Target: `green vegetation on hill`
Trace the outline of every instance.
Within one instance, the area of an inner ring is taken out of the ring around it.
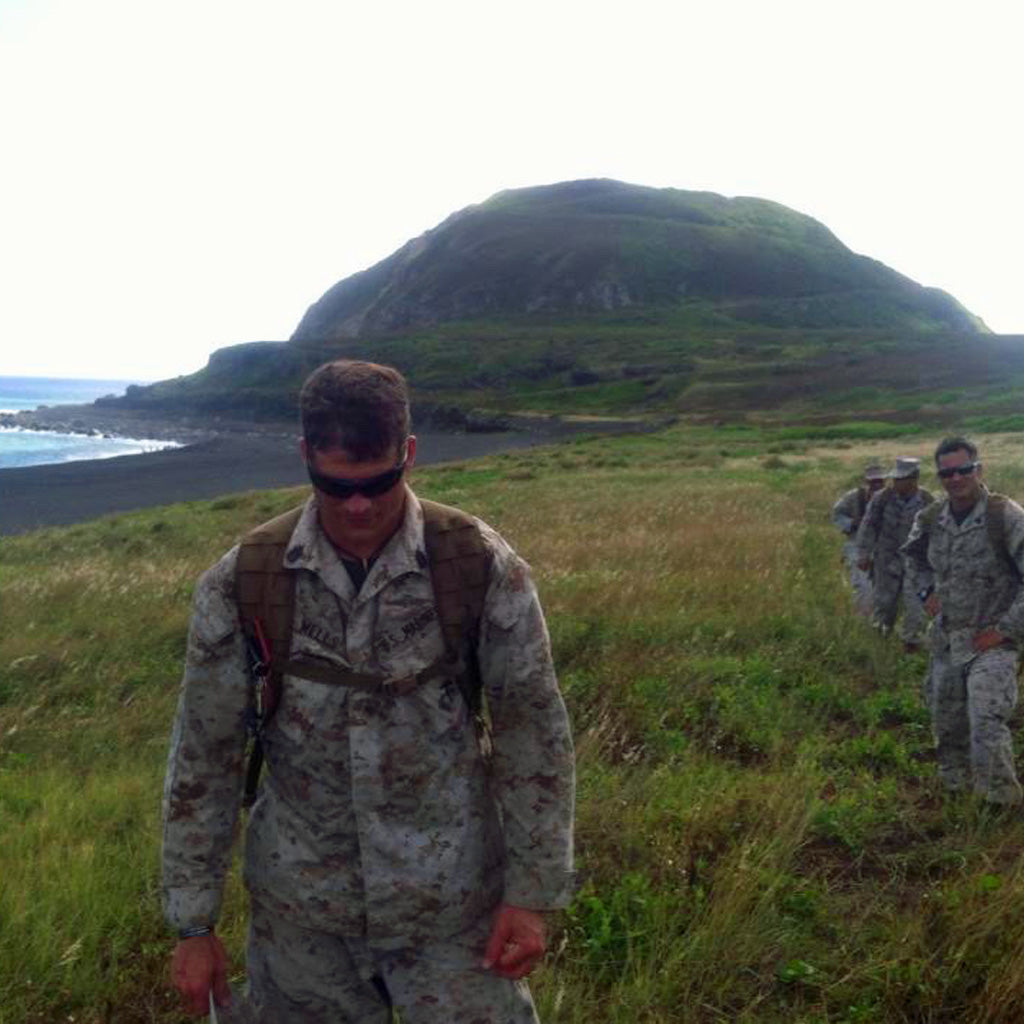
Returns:
[[[198,374],[136,390],[113,403],[167,415],[182,412],[257,418],[293,418],[298,390],[307,372],[327,359],[345,356],[389,362],[408,373],[424,413],[441,407],[509,413],[735,417],[746,413],[790,420],[842,412],[839,396],[867,386],[878,389],[878,402],[861,402],[852,412],[877,419],[912,414],[930,421],[936,394],[954,388],[986,389],[1024,371],[1024,348],[1019,339],[997,338],[948,295],[919,285],[869,258],[851,253],[823,224],[775,203],[598,180],[507,191],[456,214],[380,263],[333,286],[308,312],[289,342],[250,343],[220,350]],[[1011,401],[995,414],[1022,412]]]
[[[935,775],[927,721],[918,693],[924,660],[904,657],[852,617],[837,563],[839,538],[826,522],[828,506],[868,459],[930,453],[931,434],[888,440],[856,423],[824,447],[795,428],[777,432],[740,424],[580,442],[416,472],[420,493],[472,509],[499,527],[531,562],[548,613],[557,664],[576,732],[579,770],[578,846],[581,889],[554,934],[550,962],[534,984],[543,1019],[551,1024],[955,1022],[1011,1021],[1024,1012],[1024,876],[1019,869],[1024,820],[991,815],[971,800],[944,801]],[[178,1022],[166,977],[169,949],[158,910],[159,795],[194,578],[247,527],[295,503],[300,490],[201,501],[0,540],[0,990],[1,1024]],[[982,439],[994,487],[1019,498],[1024,492],[1020,437]],[[245,906],[236,879],[221,928],[240,964]]]
[[[754,198],[729,199],[712,193],[650,188],[605,179],[575,181],[503,192],[483,203],[460,211],[372,268],[338,283],[310,308],[293,336],[293,341],[334,341],[355,336],[368,337],[467,319],[562,315],[677,305],[689,301],[729,304],[732,319],[779,326],[978,329],[979,323],[947,294],[924,288],[874,260],[850,252],[823,224],[778,204]]]
[[[691,307],[638,314],[600,315],[546,322],[480,321],[450,324],[372,340],[355,339],[328,345],[282,343],[245,346],[216,353],[206,371],[130,392],[128,399],[112,401],[166,415],[182,411],[295,421],[298,391],[307,373],[328,358],[370,358],[400,367],[414,385],[414,400],[427,410],[440,406],[508,413],[627,415],[778,422],[856,418],[926,422],[940,428],[963,423],[969,416],[1022,414],[1021,385],[1024,381],[1024,338],[952,333],[903,334],[892,330],[802,330],[744,327],[704,308]]]

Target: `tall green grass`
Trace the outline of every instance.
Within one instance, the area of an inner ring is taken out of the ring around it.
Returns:
[[[881,640],[851,614],[827,507],[866,459],[927,453],[935,439],[860,440],[858,448],[808,448],[793,437],[778,454],[749,431],[683,431],[597,440],[417,472],[418,492],[467,507],[497,526],[531,562],[546,606],[559,672],[576,731],[579,771],[579,892],[570,910],[554,922],[550,959],[533,984],[543,1020],[555,1022],[992,1022],[1018,1019],[1024,1006],[1024,877],[1021,870],[1024,819],[990,814],[970,800],[944,801],[935,777],[928,723],[917,693],[925,662]],[[170,940],[160,922],[157,887],[160,788],[194,578],[247,527],[296,502],[300,490],[187,504],[0,540],[0,1023],[5,1024],[181,1021],[165,976]],[[1016,439],[986,439],[983,453],[997,489],[1024,494]],[[221,928],[241,971],[245,897],[234,880]]]

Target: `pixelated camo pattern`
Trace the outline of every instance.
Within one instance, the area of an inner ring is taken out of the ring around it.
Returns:
[[[917,513],[932,502],[933,498],[926,490],[918,489],[913,495],[903,498],[894,491],[884,490],[877,492],[869,503],[857,534],[857,541],[860,557],[873,560],[875,568],[876,586],[880,576],[890,575],[903,577],[903,558],[900,549],[907,539]]]
[[[914,572],[916,590],[933,582],[942,607],[939,625],[954,664],[963,665],[974,657],[972,642],[976,633],[988,627],[995,627],[1018,645],[1024,640],[1024,592],[1019,584],[1024,575],[1024,512],[1018,504],[1006,499],[1004,533],[1007,553],[1019,572],[1013,572],[1006,560],[994,551],[987,523],[988,492],[983,489],[982,498],[959,526],[950,512],[948,500],[942,501],[931,529],[927,529],[919,513],[903,550],[910,560],[909,566]]]
[[[935,644],[926,682],[926,695],[932,719],[940,778],[947,789],[955,791],[971,789],[997,805],[1020,803],[1022,794],[1016,773],[1009,721],[1017,702],[1019,652],[1007,649],[990,649],[965,664],[953,664],[940,639],[932,638]]]
[[[494,561],[484,609],[478,655],[492,722],[494,752],[489,775],[464,701],[454,681],[436,676],[401,697],[286,676],[278,712],[264,734],[267,768],[246,834],[245,879],[253,895],[274,914],[325,933],[366,936],[383,947],[462,933],[501,901],[537,909],[565,906],[572,890],[573,751],[566,712],[555,681],[546,627],[527,566],[492,529],[481,523],[481,533]],[[205,574],[197,587],[180,701],[172,735],[165,789],[163,884],[167,920],[175,929],[216,920],[238,812],[250,691],[234,592],[236,547]],[[410,491],[404,523],[379,556],[358,594],[333,548],[317,526],[315,502],[307,503],[286,551],[285,563],[297,572],[293,655],[389,679],[404,679],[434,664],[444,651],[423,542],[422,508]]]
[[[833,505],[830,515],[831,521],[845,534],[855,534],[861,521],[862,515],[862,502],[866,506],[866,489],[857,487],[844,493]],[[862,499],[861,495],[865,495],[865,499]]]
[[[981,499],[959,525],[950,513],[948,499],[942,502],[930,528],[919,514],[903,549],[918,587],[934,583],[942,611],[933,624],[930,638],[931,658],[925,687],[935,735],[940,777],[949,790],[972,788],[994,803],[1019,803],[1022,794],[1015,770],[1009,722],[1018,697],[1017,673],[1024,630],[1024,594],[1019,582],[1024,576],[1024,510],[1012,500],[1005,501],[1004,534],[1008,556],[1020,571],[1020,575],[995,551],[987,522],[989,493],[984,488]],[[972,648],[975,635],[992,626],[1010,638],[1010,645],[979,653]]]
[[[907,573],[901,548],[908,536],[917,513],[933,501],[931,494],[919,488],[915,493],[905,498],[890,490],[883,490],[873,495],[857,533],[858,560],[871,560],[871,566],[874,622],[887,629],[893,628],[902,609],[900,636],[905,642],[918,643],[926,626],[926,616],[914,585],[916,577],[913,572]]]

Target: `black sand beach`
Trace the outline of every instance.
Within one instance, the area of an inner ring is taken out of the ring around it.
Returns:
[[[280,433],[233,433],[219,434],[179,448],[122,457],[0,470],[0,535],[20,533],[45,526],[65,525],[112,513],[198,499],[211,498],[234,492],[297,485],[306,482],[296,437]],[[522,432],[465,434],[416,431],[419,441],[416,460],[419,465],[459,460],[549,442],[556,437]]]

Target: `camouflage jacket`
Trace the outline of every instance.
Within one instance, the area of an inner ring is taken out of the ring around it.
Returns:
[[[843,494],[833,506],[830,515],[831,521],[845,534],[849,535],[856,534],[869,499],[866,488],[858,487]]]
[[[564,906],[571,896],[574,759],[568,720],[553,671],[547,630],[528,567],[493,530],[481,523],[482,538],[493,559],[477,651],[492,728],[494,750],[487,764],[461,692],[452,680],[434,676],[402,696],[285,677],[278,710],[263,734],[267,769],[247,827],[244,874],[247,887],[270,910],[312,929],[367,937],[385,946],[449,937],[477,922],[500,901],[539,910]],[[204,574],[197,585],[181,694],[171,740],[164,794],[163,893],[167,921],[176,930],[217,920],[239,810],[247,716],[253,698],[235,596],[236,547]],[[403,524],[378,556],[358,593],[318,522],[314,498],[307,503],[286,550],[285,563],[298,573],[292,653],[389,679],[403,679],[433,665],[444,651],[424,547],[422,508],[410,491]]]
[[[919,488],[914,494],[904,499],[893,490],[884,489],[872,496],[860,525],[856,539],[859,558],[872,560],[878,565],[902,570],[902,557],[900,549],[907,539],[918,511],[933,501],[933,497],[928,491]]]
[[[934,584],[942,609],[937,625],[940,633],[950,647],[954,662],[964,663],[973,657],[971,641],[976,633],[988,627],[995,627],[1018,645],[1024,644],[1024,588],[1020,586],[1024,573],[1024,510],[1012,500],[1006,500],[1004,529],[1006,545],[1005,558],[994,550],[986,519],[988,511],[988,491],[983,489],[982,497],[961,524],[957,524],[950,512],[948,499],[942,501],[936,513],[916,517],[908,539],[902,549],[915,573],[915,589],[921,589]],[[935,520],[929,529],[927,520],[933,516]]]

